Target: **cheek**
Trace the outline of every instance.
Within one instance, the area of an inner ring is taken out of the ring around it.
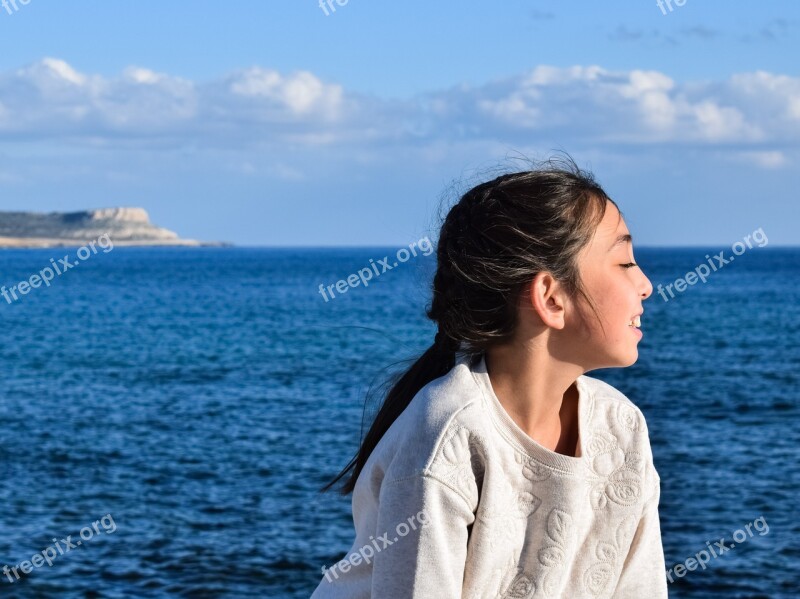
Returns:
[[[611,285],[608,277],[592,277],[584,283],[587,292],[600,316],[606,316],[614,307],[614,303],[613,285]]]
[[[619,301],[619,291],[609,279],[605,278],[585,282],[587,292],[593,301],[596,313],[590,307],[585,311],[586,325],[593,335],[611,337],[618,335],[619,331],[615,328],[624,318],[625,305]],[[602,325],[598,322],[598,318],[602,320]]]
[[[608,340],[612,338],[617,338],[625,333],[624,328],[620,334],[619,325],[626,317],[627,310],[625,300],[628,294],[626,287],[629,283],[625,279],[621,272],[614,269],[619,267],[603,263],[587,265],[581,270],[581,278],[584,289],[594,306],[594,310],[585,300],[581,301],[581,315],[584,340],[591,338]]]

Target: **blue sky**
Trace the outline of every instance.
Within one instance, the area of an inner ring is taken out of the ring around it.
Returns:
[[[188,237],[257,245],[405,245],[423,235],[435,235],[439,202],[498,167],[513,168],[517,154],[541,159],[556,149],[568,151],[582,166],[589,167],[622,208],[638,245],[727,246],[761,226],[774,246],[800,243],[796,214],[800,131],[800,4],[786,0],[754,3],[690,0],[662,11],[654,1],[560,2],[349,2],[326,15],[315,0],[222,2],[33,0],[24,6],[17,0],[18,10],[0,11],[0,210],[68,210],[121,205],[143,206],[156,223]]]

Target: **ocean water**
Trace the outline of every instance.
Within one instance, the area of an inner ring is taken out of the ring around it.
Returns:
[[[0,573],[0,597],[308,597],[322,577],[321,568],[341,559],[353,540],[350,498],[316,491],[353,456],[361,431],[365,393],[427,348],[435,330],[423,315],[435,257],[419,255],[327,302],[318,291],[392,253],[395,249],[117,248],[97,254],[10,304],[0,296],[2,386],[0,412],[0,566],[18,567],[19,581]],[[800,597],[800,425],[800,250],[767,247],[752,249],[667,302],[655,294],[646,302],[639,362],[631,368],[592,372],[625,392],[645,413],[662,486],[661,521],[667,566],[672,567],[750,524],[754,534],[708,564],[670,583],[671,597],[790,598]],[[639,249],[636,258],[655,285],[671,283],[720,249]],[[0,251],[0,280],[7,288],[32,276],[73,250]],[[22,573],[19,564],[44,551],[51,560]],[[770,528],[762,535],[751,525],[760,517]],[[68,535],[75,547],[65,550]]]

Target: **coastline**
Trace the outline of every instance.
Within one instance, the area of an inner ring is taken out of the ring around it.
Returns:
[[[18,238],[0,237],[0,250],[9,249],[37,249],[60,248],[78,247],[88,243],[92,240],[36,238]],[[185,239],[116,240],[112,239],[115,246],[124,247],[236,247],[231,242],[209,242]]]

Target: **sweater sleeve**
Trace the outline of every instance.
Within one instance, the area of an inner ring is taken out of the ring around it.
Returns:
[[[377,532],[383,538],[378,543],[380,551],[376,552],[372,580],[372,598],[417,599],[435,597],[439,599],[461,599],[470,525],[474,522],[474,512],[463,495],[438,478],[425,474],[391,482],[381,490]]]
[[[660,482],[656,473],[654,492],[645,504],[620,575],[613,597],[620,599],[647,597],[655,599],[667,598],[668,594],[665,567],[665,561],[662,544],[658,508],[660,497]]]

